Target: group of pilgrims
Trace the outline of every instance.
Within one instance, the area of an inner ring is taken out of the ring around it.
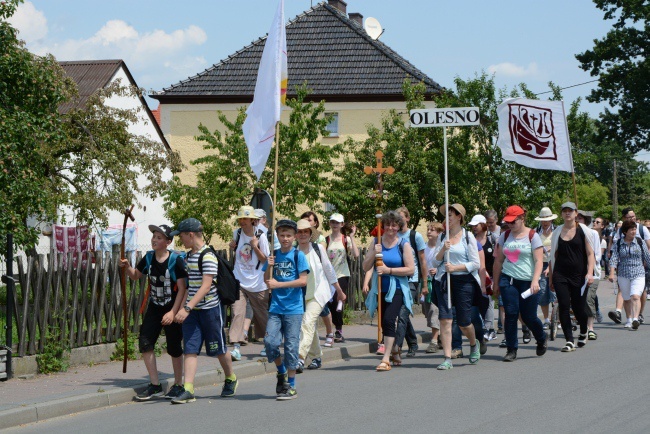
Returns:
[[[445,355],[437,370],[453,369],[453,359],[463,358],[463,334],[470,345],[469,362],[476,365],[487,350],[487,343],[503,332],[504,362],[517,360],[519,322],[524,344],[535,338],[537,357],[547,353],[553,307],[557,306],[557,315],[566,342],[560,351],[569,353],[598,338],[593,323],[602,321],[597,295],[598,283],[607,273],[610,281],[617,281],[618,295],[616,309],[608,314],[613,321],[621,324],[623,308],[627,319],[625,327],[635,331],[643,321],[643,310],[647,296],[645,268],[650,264],[650,229],[638,223],[632,208],[623,209],[623,220],[610,230],[604,219],[577,208],[574,202],[565,202],[560,209],[562,224],[554,226],[558,216],[545,206],[535,218],[537,228],[527,227],[527,210],[517,205],[509,206],[501,220],[493,209],[466,219],[466,209],[459,203],[439,207],[447,221],[427,223],[426,238],[410,227],[410,212],[404,207],[384,212],[374,230],[363,261],[365,303],[371,316],[381,311],[381,341],[376,352],[383,357],[375,370],[384,372],[402,364],[402,346],[407,341],[406,357],[416,356],[418,338],[411,321],[418,300],[433,336],[425,352]],[[326,237],[319,231],[320,221],[313,211],[304,212],[298,221],[279,220],[271,237],[265,211],[244,205],[238,211],[230,247],[234,251],[233,271],[240,284],[240,298],[230,306],[231,320],[227,329],[231,350],[227,347],[225,306],[220,301],[215,282],[219,265],[216,253],[203,241],[203,225],[196,219],[183,220],[174,231],[166,225],[150,226],[153,248],[134,269],[125,259],[121,264],[132,279],[147,274],[152,290],[138,340],[151,381],[150,386],[135,397],[140,401],[163,396],[176,405],[195,401],[193,379],[197,369],[197,357],[204,343],[207,354],[218,358],[225,375],[222,397],[235,396],[238,383],[232,363],[241,360],[241,346],[247,344],[251,323],[258,338],[265,338],[261,355],[277,367],[276,399],[288,400],[297,398],[296,374],[322,367],[323,352],[318,331],[318,318],[325,324],[324,348],[344,342],[343,311],[350,282],[349,260],[360,256],[356,241],[357,229],[338,212],[329,216],[330,235]],[[153,347],[163,328],[174,367],[174,384],[166,394],[159,382]],[[169,250],[175,234],[189,251],[181,256]]]

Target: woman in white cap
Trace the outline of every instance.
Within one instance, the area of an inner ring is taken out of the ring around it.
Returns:
[[[540,281],[539,299],[538,303],[542,310],[544,321],[544,330],[549,330],[550,326],[550,312],[549,307],[555,300],[555,293],[551,291],[548,285],[548,267],[551,249],[551,244],[552,234],[555,228],[553,221],[558,217],[547,207],[543,207],[535,220],[540,223],[536,230],[542,242],[543,252],[543,262],[542,275]]]
[[[355,243],[354,237],[356,232],[356,228],[353,224],[349,236],[343,234],[342,230],[344,222],[344,217],[339,213],[335,213],[330,216],[329,224],[332,231],[330,235],[326,237],[326,245],[328,256],[336,272],[339,284],[345,294],[349,288],[350,270],[348,264],[348,260],[350,256],[357,258],[359,255],[359,251]],[[335,327],[334,342],[346,342],[342,332],[343,322],[343,315],[342,308],[339,310],[339,301],[342,302],[336,294],[328,304],[332,316],[332,320]]]
[[[496,245],[493,241],[493,237],[488,236],[487,222],[485,216],[477,213],[468,224],[472,229],[472,231],[477,241],[482,247],[485,266],[481,268],[479,272],[482,282],[482,286],[486,286],[487,295],[492,296],[492,283],[494,258]],[[485,334],[484,338],[486,341],[496,339],[496,333],[494,329],[494,310],[491,296],[487,301],[487,305],[484,312],[481,312],[484,318]]]
[[[588,337],[587,315],[585,308],[587,293],[586,289],[594,280],[593,275],[595,256],[587,234],[587,227],[576,222],[577,208],[573,202],[565,202],[561,208],[561,214],[564,224],[555,229],[552,236],[552,247],[549,262],[549,287],[555,291],[558,301],[559,317],[566,343],[561,352],[570,352],[575,351],[575,346],[570,315],[571,308],[579,325],[580,331],[577,346],[582,347],[586,345]]]
[[[444,362],[438,366],[438,370],[448,370],[454,368],[451,361],[452,339],[452,328],[453,314],[448,302],[446,278],[451,280],[451,304],[455,309],[457,322],[461,330],[469,341],[471,349],[469,360],[472,365],[480,361],[480,348],[475,329],[471,321],[472,311],[476,286],[480,286],[480,279],[478,275],[480,263],[476,238],[462,227],[466,212],[463,206],[457,203],[449,206],[449,217],[447,222],[449,230],[449,239],[446,238],[446,233],[441,234],[436,247],[433,266],[437,268],[436,280],[434,291],[434,301],[439,309],[441,339],[445,358]],[[446,214],[444,205],[440,207],[440,214]]]
[[[328,258],[325,248],[316,242],[319,233],[313,225],[306,219],[302,219],[297,222],[297,230],[298,247],[306,256],[311,271],[308,275],[305,297],[305,311],[303,315],[299,352],[299,365],[296,373],[303,373],[306,358],[311,357],[311,362],[307,369],[317,369],[321,367],[322,351],[319,342],[317,323],[319,316],[332,295],[330,288],[333,286],[339,299],[344,301],[346,297],[339,285],[335,270]]]

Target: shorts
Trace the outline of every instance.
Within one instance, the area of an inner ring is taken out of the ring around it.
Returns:
[[[598,288],[600,280],[595,280],[587,289],[587,295],[585,307],[585,310],[588,317],[596,317],[596,292]]]
[[[193,309],[182,324],[183,337],[184,343],[184,354],[199,354],[204,342],[206,349],[206,354],[213,357],[225,354],[227,350],[226,343],[226,337],[224,329],[225,322],[221,306],[217,306],[209,309]]]
[[[327,317],[329,314],[330,316],[330,310],[328,304],[326,304],[323,309],[321,313],[318,315],[321,317]]]
[[[158,305],[150,301],[143,319],[139,334],[139,349],[140,353],[145,353],[153,350],[163,328],[164,328],[167,347],[167,353],[172,357],[179,357],[183,354],[182,343],[183,336],[182,329],[182,325],[174,322],[168,325],[163,326],[161,323],[163,316],[173,308],[173,301],[164,306]]]
[[[460,327],[465,327],[471,325],[471,314],[475,293],[475,287],[477,284],[472,274],[464,274],[460,275],[451,275],[451,285],[452,307],[455,307],[457,322]],[[444,276],[441,281],[434,284],[435,292],[432,301],[438,306],[439,312],[439,319],[453,319],[453,311],[448,307],[447,284]]]
[[[623,300],[628,301],[631,297],[633,295],[641,296],[645,289],[645,278],[644,276],[631,279],[626,278],[621,276],[617,276],[618,284]]]

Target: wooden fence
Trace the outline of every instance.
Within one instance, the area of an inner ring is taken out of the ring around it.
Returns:
[[[14,354],[21,356],[42,353],[47,340],[56,339],[71,348],[101,343],[114,342],[121,337],[123,320],[119,271],[117,264],[119,249],[112,254],[107,252],[88,252],[75,258],[72,254],[40,254],[28,257],[25,265],[21,259],[17,258],[18,282],[14,313],[17,347]],[[139,312],[147,286],[146,277],[136,280],[127,279],[127,309],[129,333],[137,335],[141,325],[142,316]],[[350,261],[351,275],[347,303],[348,308],[355,310],[365,310],[364,299],[362,292],[363,276],[361,265],[366,249],[362,249],[359,258]],[[141,258],[143,252],[136,252],[136,265]],[[221,251],[224,256],[233,257]]]

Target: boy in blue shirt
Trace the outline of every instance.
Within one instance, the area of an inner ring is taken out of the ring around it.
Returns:
[[[299,353],[300,333],[304,308],[304,296],[303,289],[307,284],[307,276],[309,272],[309,265],[304,253],[293,247],[297,231],[297,224],[291,220],[280,220],[275,227],[280,244],[280,249],[275,250],[264,266],[266,284],[270,292],[270,305],[266,333],[264,340],[266,352],[269,363],[274,362],[278,371],[276,388],[277,400],[290,400],[296,398],[295,380],[296,370],[299,364]],[[284,338],[284,363],[279,349]]]

